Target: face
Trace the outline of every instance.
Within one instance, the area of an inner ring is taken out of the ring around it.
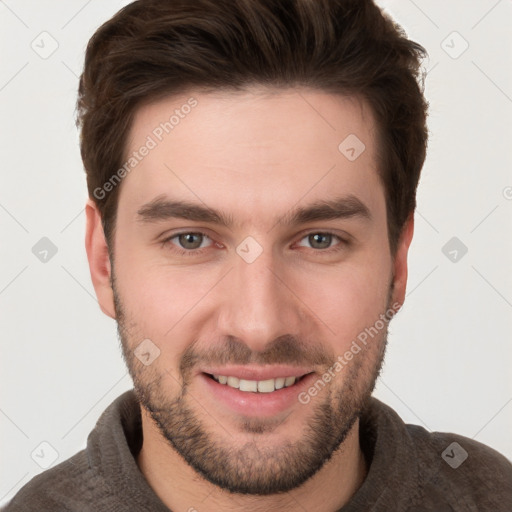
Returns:
[[[345,440],[372,392],[384,354],[389,309],[403,298],[406,244],[393,259],[389,251],[384,190],[377,173],[375,124],[371,112],[359,100],[303,90],[269,91],[254,89],[236,93],[197,93],[165,99],[139,109],[128,142],[128,157],[138,150],[137,164],[124,177],[120,191],[114,243],[113,284],[113,308],[106,293],[101,300],[104,311],[115,310],[124,354],[139,400],[169,444],[200,474],[214,484],[235,493],[270,494],[294,489],[320,470]]]

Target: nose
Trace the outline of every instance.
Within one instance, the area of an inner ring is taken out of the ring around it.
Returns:
[[[271,253],[264,251],[255,261],[248,263],[240,257],[236,256],[234,260],[234,267],[224,283],[221,292],[223,297],[218,315],[218,323],[219,335],[223,337],[230,335],[239,338],[247,347],[256,352],[265,350],[268,345],[279,336],[288,335],[298,336],[300,332],[300,323],[305,314],[301,310],[302,305],[288,285],[287,273],[283,267],[276,264]]]

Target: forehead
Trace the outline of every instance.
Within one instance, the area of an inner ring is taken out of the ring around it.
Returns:
[[[196,91],[163,99],[141,107],[136,113],[127,142],[126,160],[133,164],[123,181],[119,202],[134,211],[141,205],[161,195],[205,203],[210,207],[237,208],[241,219],[245,211],[247,222],[258,220],[250,217],[257,211],[283,214],[292,206],[299,203],[348,194],[358,197],[371,209],[379,209],[383,202],[383,191],[378,174],[376,154],[376,127],[372,113],[365,103],[356,98],[300,89],[289,90],[249,89],[244,91],[204,93]]]

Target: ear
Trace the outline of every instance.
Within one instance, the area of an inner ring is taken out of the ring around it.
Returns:
[[[86,203],[85,209],[86,213],[86,231],[85,244],[89,265],[91,277],[96,294],[101,310],[108,316],[114,319],[116,318],[114,304],[113,291],[111,285],[111,267],[108,249],[101,220],[101,215],[94,201],[89,198]]]
[[[408,271],[408,265],[407,260],[409,248],[413,237],[414,227],[414,213],[411,213],[408,218],[402,230],[399,240],[393,264],[394,280],[392,303],[403,304],[405,299]]]

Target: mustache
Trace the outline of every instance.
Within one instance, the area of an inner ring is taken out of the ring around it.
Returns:
[[[200,364],[219,366],[231,364],[236,365],[245,365],[250,364],[259,365],[284,364],[300,366],[330,366],[336,359],[334,354],[328,353],[328,349],[312,342],[286,334],[275,339],[262,351],[256,352],[252,350],[240,339],[230,335],[225,337],[221,345],[213,345],[199,352],[196,347],[199,341],[194,342],[186,349],[181,358],[180,369],[182,375],[186,375]]]

